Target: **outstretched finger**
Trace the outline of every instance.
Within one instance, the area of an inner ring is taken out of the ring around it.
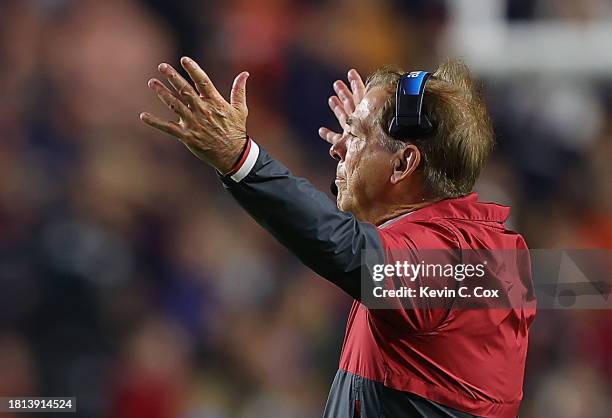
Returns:
[[[190,105],[193,110],[197,106],[198,94],[191,84],[183,77],[170,65],[166,63],[163,63],[158,66],[158,70],[167,78],[169,83],[174,87],[180,98],[184,99],[186,103]]]
[[[219,101],[224,100],[208,76],[195,61],[187,57],[183,57],[181,60],[181,64],[195,84],[196,88],[200,95],[206,98]]]
[[[245,111],[247,110],[246,99],[246,83],[249,76],[249,72],[241,72],[235,79],[233,83],[230,95],[230,103],[234,108]]]
[[[188,107],[167,88],[163,83],[156,79],[151,79],[148,83],[149,87],[154,90],[160,100],[180,117],[184,120],[192,120],[192,114]]]
[[[180,139],[184,139],[187,133],[177,122],[165,120],[146,112],[144,112],[139,115],[141,121],[147,125],[167,133]]]
[[[338,133],[335,132],[325,127],[320,127],[318,131],[319,136],[324,140],[330,144],[333,145],[341,138],[342,134]]]
[[[345,110],[340,99],[336,96],[331,96],[328,100],[328,104],[330,108],[333,112],[337,119],[343,129],[346,127],[346,122],[348,115]]]
[[[351,114],[355,109],[355,103],[353,97],[353,95],[349,89],[343,81],[338,80],[332,85],[337,95],[341,102],[344,109],[347,114]]]
[[[353,96],[355,106],[362,100],[365,94],[365,85],[362,78],[357,70],[351,69],[347,74]]]

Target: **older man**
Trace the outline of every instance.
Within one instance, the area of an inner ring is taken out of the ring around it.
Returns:
[[[259,223],[317,273],[336,284],[354,298],[339,366],[325,410],[325,417],[516,417],[520,405],[529,327],[536,311],[529,266],[517,267],[515,258],[497,257],[489,271],[508,305],[477,309],[458,308],[456,295],[445,295],[445,304],[435,306],[416,295],[408,304],[389,304],[378,310],[367,302],[373,282],[361,279],[364,271],[362,253],[371,249],[381,263],[399,261],[396,250],[404,250],[411,254],[424,250],[527,250],[523,237],[503,227],[510,209],[498,205],[479,202],[471,190],[494,142],[483,102],[472,84],[467,67],[458,61],[441,65],[433,74],[385,69],[376,72],[365,85],[354,69],[349,73],[350,89],[342,82],[335,82],[336,94],[328,102],[342,125],[342,134],[321,127],[320,135],[331,143],[330,155],[338,161],[336,177],[337,206],[306,180],[294,176],[247,135],[246,73],[237,75],[227,103],[205,73],[192,59],[184,58],[180,61],[193,81],[195,88],[166,63],[158,67],[174,89],[153,78],[148,84],[179,117],[178,122],[164,120],[147,113],[140,114],[143,122],[177,137],[199,158],[215,168],[237,202]]]

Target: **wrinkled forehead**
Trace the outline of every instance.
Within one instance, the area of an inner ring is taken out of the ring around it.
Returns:
[[[390,95],[389,92],[379,87],[372,87],[366,91],[366,93],[360,103],[356,107],[350,119],[351,119],[357,124],[361,125],[364,130],[370,130],[376,127],[380,112]]]

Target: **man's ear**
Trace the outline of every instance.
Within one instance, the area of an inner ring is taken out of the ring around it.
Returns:
[[[393,171],[390,180],[392,184],[396,184],[406,179],[417,170],[420,163],[421,156],[420,152],[416,146],[412,144],[409,144],[395,154],[393,162]]]

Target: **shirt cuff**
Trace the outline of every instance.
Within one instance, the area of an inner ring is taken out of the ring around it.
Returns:
[[[254,166],[259,156],[259,148],[256,142],[249,137],[245,149],[240,159],[234,166],[226,176],[231,178],[234,182],[239,182],[243,179],[250,173]]]

